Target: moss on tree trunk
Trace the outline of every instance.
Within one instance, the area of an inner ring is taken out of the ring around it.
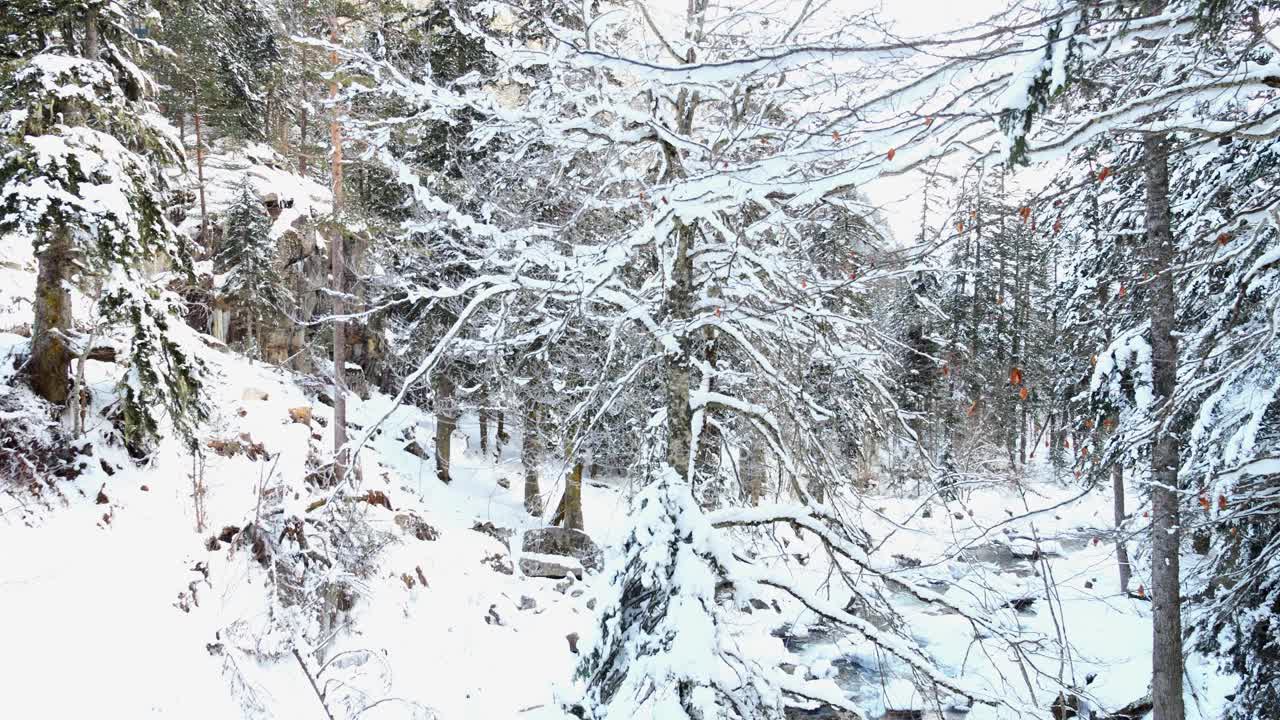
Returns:
[[[35,313],[29,370],[31,385],[37,394],[54,404],[65,404],[68,397],[68,375],[73,357],[63,338],[63,333],[70,329],[72,316],[69,293],[66,287],[68,272],[70,268],[71,234],[67,227],[57,227],[47,237],[47,243],[39,255],[39,265],[34,304]]]

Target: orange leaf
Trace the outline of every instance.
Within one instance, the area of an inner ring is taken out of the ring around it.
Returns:
[[[720,307],[716,307],[714,311],[716,317],[721,317],[722,313],[722,309]]]
[[[896,153],[896,148],[890,148],[887,153],[887,160],[891,162],[894,158]]]
[[[1198,499],[1199,503],[1203,509],[1207,512],[1211,509],[1211,504],[1208,498],[1203,494],[1201,494]]]
[[[1060,232],[1062,228],[1062,223],[1060,220],[1055,222],[1053,226],[1053,231],[1055,235]]]
[[[1098,360],[1098,358],[1096,354],[1095,354],[1091,356],[1091,366],[1095,366],[1096,367]]]
[[[934,120],[935,119],[931,116],[926,118],[925,123],[925,128],[929,127],[933,124]]]
[[[841,142],[841,134],[837,131],[833,131],[832,134],[833,141],[837,143]]]
[[[977,400],[975,400],[968,410],[967,415],[972,417],[972,416],[976,415],[978,408],[978,404],[979,404]]]
[[[941,370],[943,377],[949,376],[951,371],[949,365],[944,364]]]
[[[1086,429],[1092,429],[1094,426],[1092,419],[1086,419],[1083,424]]]
[[[1109,177],[1111,173],[1111,169],[1108,167],[1104,167],[1100,172],[1098,176],[1098,182],[1103,182]]]
[[[961,220],[960,222],[957,222],[955,226],[958,233],[963,233],[964,229],[964,224]]]
[[[1220,511],[1226,511],[1228,507],[1228,501],[1224,495],[1220,495],[1218,499],[1218,506]]]
[[[1089,454],[1089,450],[1087,446],[1083,446],[1079,449],[1081,449],[1081,453],[1082,457],[1087,457]]]
[[[970,219],[972,220],[976,220],[977,218],[977,211],[973,209],[970,213]]]
[[[1125,297],[1126,293],[1126,289],[1124,285],[1120,284],[1118,292],[1118,297],[1121,298]]]
[[[1029,395],[1029,391],[1027,387],[1023,386],[1020,391],[1019,395],[1020,399],[1024,401],[1028,399]]]
[[[1019,211],[1019,213],[1024,222],[1024,224],[1031,214],[1031,208],[1028,206],[1023,206]]]
[[[1013,367],[1010,372],[1009,381],[1011,385],[1016,386],[1021,384],[1023,379],[1021,370],[1017,367]]]
[[[1114,420],[1110,418],[1104,419],[1102,424],[1104,429],[1110,430],[1115,424]]]
[[[1136,594],[1140,598],[1146,598],[1145,586],[1141,584],[1138,589]]]
[[[1224,246],[1229,243],[1232,238],[1231,234],[1224,232],[1217,237],[1218,244]]]
[[[1063,443],[1063,447],[1068,449],[1071,447],[1070,440],[1069,438],[1064,438]]]

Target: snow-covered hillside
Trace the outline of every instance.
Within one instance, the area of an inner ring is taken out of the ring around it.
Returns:
[[[201,352],[217,381],[212,387],[219,412],[206,437],[261,445],[266,455],[225,457],[208,450],[204,467],[206,531],[196,533],[190,459],[178,442],[164,443],[148,467],[135,467],[123,449],[103,443],[90,422],[83,472],[74,480],[51,479],[28,487],[6,484],[0,497],[0,544],[25,552],[5,552],[0,560],[0,634],[5,646],[0,674],[9,689],[0,706],[11,717],[68,717],[97,712],[112,717],[306,717],[323,712],[298,660],[288,653],[271,658],[275,616],[288,611],[264,584],[264,571],[244,543],[209,543],[231,525],[240,529],[254,521],[260,490],[282,493],[287,512],[300,514],[307,458],[332,441],[326,430],[329,409],[295,385],[293,376],[226,352],[205,348]],[[329,699],[351,692],[353,706],[383,704],[360,717],[515,717],[520,710],[552,703],[552,686],[568,681],[576,659],[565,636],[591,631],[588,597],[580,584],[520,575],[518,531],[542,524],[526,514],[517,491],[498,484],[513,475],[510,450],[497,462],[470,453],[460,432],[453,485],[442,485],[405,446],[409,439],[434,433],[431,417],[405,407],[391,414],[363,457],[364,489],[384,493],[391,508],[362,502],[356,513],[387,544],[360,585],[355,609],[326,651],[327,671],[315,656],[304,660],[319,683],[336,682]],[[619,492],[588,486],[593,536],[607,540],[625,518]],[[9,384],[12,367],[2,378],[5,423],[35,423],[27,390]],[[369,424],[388,410],[388,397],[376,396],[350,406],[352,426]],[[93,363],[95,395],[110,397],[109,368]],[[479,523],[514,531],[515,546],[472,528]],[[26,340],[3,334],[0,357],[9,358]],[[311,408],[312,425],[292,422],[289,409]]]

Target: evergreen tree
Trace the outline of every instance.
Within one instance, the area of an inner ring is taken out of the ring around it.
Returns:
[[[180,118],[187,113],[202,112],[213,118],[220,129],[230,135],[256,140],[271,137],[274,117],[281,115],[285,104],[282,89],[284,52],[280,35],[284,31],[273,6],[260,0],[207,0],[197,3],[156,0],[165,20],[158,27],[157,40],[175,52],[168,59],[157,63],[157,75],[164,85],[159,96],[170,116]]]
[[[146,278],[143,267],[160,257],[180,273],[191,273],[188,250],[165,217],[162,166],[182,160],[171,129],[144,97],[152,90],[151,80],[133,61],[140,44],[120,4],[95,0],[87,2],[17,2],[14,27],[4,27],[11,73],[0,91],[0,229],[26,235],[35,243],[39,265],[30,369],[33,386],[42,397],[58,405],[68,400],[67,375],[77,344],[68,287],[100,283],[105,317],[130,328],[129,370],[123,381],[123,433],[134,444],[158,435],[160,411],[167,411],[176,430],[193,443],[194,426],[206,416],[199,399],[201,364],[182,349],[169,330],[178,301]],[[132,12],[146,10],[141,3],[132,3]]]
[[[276,245],[271,236],[271,224],[262,202],[246,179],[237,198],[227,211],[222,245],[214,260],[214,273],[223,274],[222,292],[238,309],[246,324],[246,344],[254,353],[261,352],[260,332],[264,324],[280,318],[292,301],[286,285],[276,266]]]

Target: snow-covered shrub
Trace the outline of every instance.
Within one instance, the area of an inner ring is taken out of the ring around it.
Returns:
[[[597,642],[587,652],[577,674],[586,687],[581,703],[570,709],[581,716],[601,720],[644,717],[697,720],[782,717],[782,695],[770,681],[771,669],[758,667],[741,646],[739,634],[725,619],[732,609],[717,602],[717,586],[726,580],[717,559],[715,531],[695,501],[690,487],[671,470],[635,497],[632,527],[621,549],[622,561],[611,567],[610,587],[600,610]]]

